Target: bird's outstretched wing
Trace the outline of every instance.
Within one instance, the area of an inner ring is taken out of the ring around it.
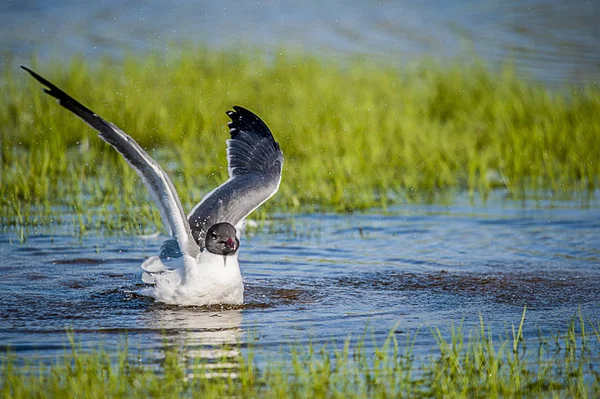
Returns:
[[[202,249],[207,230],[211,225],[221,222],[227,222],[235,226],[241,222],[253,211],[277,192],[280,183],[283,163],[283,155],[278,144],[266,124],[256,115],[250,111],[238,106],[234,106],[232,111],[226,112],[231,120],[229,124],[231,139],[227,141],[227,154],[229,179],[204,197],[188,215],[188,219],[194,239]]]
[[[99,133],[99,137],[113,147],[120,153],[143,180],[154,201],[158,207],[164,224],[167,229],[176,239],[182,252],[193,257],[199,253],[199,247],[192,237],[190,228],[177,193],[171,179],[155,160],[128,135],[112,123],[108,122],[70,96],[50,82],[30,69],[23,66],[21,67],[47,88],[43,91],[57,99],[59,104],[80,118]]]

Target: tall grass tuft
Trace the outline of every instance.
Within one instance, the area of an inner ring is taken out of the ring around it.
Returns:
[[[420,398],[437,397],[468,398],[546,397],[592,398],[600,395],[600,375],[596,369],[600,361],[599,353],[598,325],[589,323],[596,336],[586,333],[586,323],[581,315],[575,317],[565,333],[556,335],[552,340],[515,335],[512,339],[504,339],[492,333],[492,328],[481,319],[480,327],[465,335],[461,325],[451,328],[449,334],[436,330],[432,331],[438,343],[437,350],[426,356],[413,353],[415,336],[410,333],[400,335],[393,330],[383,342],[376,342],[373,348],[365,350],[365,340],[351,340],[321,344],[289,344],[283,350],[287,357],[270,361],[260,367],[255,363],[252,346],[236,359],[222,358],[223,372],[217,374],[219,363],[210,363],[188,355],[185,347],[166,347],[158,362],[144,361],[152,356],[124,347],[116,353],[108,353],[100,349],[94,352],[84,352],[73,343],[73,349],[51,363],[30,361],[24,364],[12,356],[4,357],[0,366],[0,391],[5,398],[51,397],[200,397],[204,398],[223,397],[265,398],[278,397],[373,398],[402,397]],[[522,331],[523,319],[518,330]]]
[[[130,57],[118,62],[106,61],[96,64],[80,59],[67,63],[30,66],[100,114],[128,132],[162,164],[173,179],[187,211],[209,190],[227,179],[224,141],[228,137],[226,110],[238,103],[263,116],[285,153],[284,175],[280,191],[263,209],[353,211],[422,198],[431,199],[444,190],[466,190],[485,194],[499,186],[515,194],[526,192],[551,193],[592,192],[598,185],[600,164],[600,90],[594,86],[565,93],[552,92],[535,83],[519,80],[509,67],[495,74],[475,63],[442,65],[426,60],[414,66],[373,65],[365,61],[351,61],[342,65],[308,56],[284,53],[274,56],[200,49],[165,57]],[[56,222],[56,207],[74,214],[81,234],[91,227],[143,232],[159,220],[135,174],[118,155],[96,137],[88,127],[41,92],[40,86],[13,65],[5,67],[0,101],[1,146],[0,153],[0,204],[2,225],[36,225]]]

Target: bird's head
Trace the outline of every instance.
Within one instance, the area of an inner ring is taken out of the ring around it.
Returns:
[[[205,248],[210,252],[214,254],[226,256],[235,254],[239,247],[239,241],[236,235],[236,229],[230,224],[225,222],[223,223],[218,223],[211,226],[208,230],[205,240]]]

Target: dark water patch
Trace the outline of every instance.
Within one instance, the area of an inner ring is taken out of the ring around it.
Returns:
[[[333,231],[331,235],[337,235],[345,237],[358,235],[362,237],[369,235],[377,235],[385,231],[384,227],[373,226],[365,225],[361,225],[360,222],[357,222],[357,226],[346,228],[340,228]]]
[[[90,282],[80,281],[66,281],[68,282],[63,282],[62,285],[68,288],[73,289],[82,289],[87,288],[91,286]]]
[[[50,261],[54,265],[69,265],[73,264],[80,265],[92,265],[101,264],[105,262],[101,259],[87,258],[76,258],[72,259],[57,259]]]
[[[96,306],[99,304],[113,304],[121,310],[132,309],[138,309],[143,310],[149,305],[154,303],[154,300],[146,296],[140,294],[139,291],[146,286],[140,283],[139,283],[137,284],[131,284],[92,293],[91,296],[90,306]],[[140,276],[136,276],[136,283],[137,283]]]
[[[37,273],[30,273],[26,275],[26,278],[31,281],[42,280],[44,280],[50,278],[48,275]]]
[[[404,266],[427,266],[437,268],[444,268],[445,264],[437,262],[433,260],[420,259],[396,258],[385,258],[384,261],[389,264],[399,265]]]
[[[600,275],[563,274],[558,276],[553,276],[519,273],[482,274],[464,273],[459,274],[442,271],[435,273],[380,273],[347,277],[336,280],[334,284],[343,287],[349,287],[354,290],[363,292],[367,291],[388,290],[407,293],[414,291],[422,291],[468,297],[478,297],[520,308],[524,306],[534,309],[551,309],[556,306],[568,304],[576,306],[580,304],[593,303],[600,303]]]
[[[350,251],[346,249],[336,248],[328,247],[330,248],[327,248],[323,249],[324,252],[332,254],[346,255],[350,254]]]
[[[125,274],[117,273],[104,273],[101,275],[103,275],[109,278],[115,278],[122,279],[126,277],[126,275]]]
[[[510,226],[537,226],[546,222],[532,217],[525,217],[521,218],[515,217],[517,218],[493,219],[481,219],[477,222],[482,225],[487,225]]]
[[[0,352],[13,354],[23,352],[36,352],[55,351],[66,350],[66,345],[50,344],[10,344],[8,345],[0,344]],[[61,333],[65,333],[62,330]]]
[[[515,218],[495,219],[489,220],[485,219],[481,219],[477,222],[482,225],[514,226],[531,227],[547,227],[549,224],[556,228],[563,225],[566,228],[575,229],[600,228],[600,220],[583,220],[579,219],[571,220],[543,220],[543,218],[527,217],[520,218],[514,217]]]
[[[426,229],[408,228],[409,229],[403,228],[396,228],[389,232],[393,235],[416,235],[425,234],[429,232],[430,231]]]
[[[308,250],[306,246],[296,245],[275,245],[271,247],[270,246],[269,251],[270,253],[277,252],[282,252],[286,253],[295,252],[304,252]]]
[[[245,290],[245,309],[267,309],[284,306],[310,304],[318,301],[322,294],[315,290],[306,289],[306,287],[290,288],[280,288],[290,284],[282,281],[267,281],[263,280],[263,284],[259,281],[253,281],[253,284],[246,285]]]
[[[42,257],[48,255],[49,253],[48,251],[44,249],[40,249],[39,247],[25,247],[15,246],[14,250],[31,256],[35,256]]]

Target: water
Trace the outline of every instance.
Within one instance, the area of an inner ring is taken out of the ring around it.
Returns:
[[[141,261],[157,252],[164,237],[114,236],[91,235],[77,240],[63,226],[33,231],[23,245],[11,231],[0,234],[0,342],[21,357],[51,358],[64,352],[67,328],[72,329],[84,348],[117,348],[126,339],[150,353],[160,352],[165,340],[173,344],[187,344],[191,351],[205,357],[221,356],[213,352],[214,344],[255,342],[259,360],[281,357],[281,347],[291,341],[299,343],[341,341],[350,334],[359,338],[367,328],[375,337],[384,338],[395,325],[399,334],[420,329],[414,351],[419,355],[435,353],[436,345],[428,327],[450,328],[450,323],[464,319],[466,332],[478,324],[479,313],[500,334],[508,335],[509,327],[519,323],[524,306],[528,306],[525,335],[531,338],[565,331],[578,307],[589,320],[600,321],[600,229],[600,204],[593,202],[582,208],[578,202],[526,203],[505,199],[498,193],[484,205],[470,204],[465,196],[457,196],[451,205],[403,205],[384,213],[377,210],[361,214],[314,214],[294,216],[293,223],[275,218],[269,227],[243,239],[240,258],[246,289],[246,305],[236,309],[181,308],[156,303],[135,293],[140,287]]]
[[[523,0],[519,1],[433,0],[415,2],[397,1],[276,1],[256,2],[183,0],[179,1],[106,0],[99,2],[83,2],[72,0],[55,0],[43,2],[8,0],[0,3],[0,54],[19,63],[29,63],[31,58],[64,60],[76,55],[91,59],[101,57],[118,58],[127,53],[164,52],[199,44],[215,48],[231,48],[272,53],[283,49],[300,50],[336,58],[361,57],[378,62],[406,64],[424,55],[442,62],[449,57],[480,57],[495,69],[508,60],[513,60],[519,74],[525,78],[541,81],[552,87],[561,87],[567,84],[580,85],[586,82],[597,84],[600,73],[600,3],[594,0]]]

